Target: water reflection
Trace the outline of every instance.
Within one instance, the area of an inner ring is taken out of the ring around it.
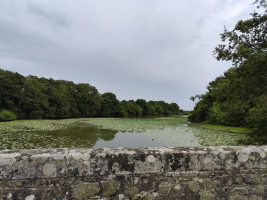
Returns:
[[[76,124],[75,126],[71,126],[67,128],[53,131],[42,131],[36,132],[39,134],[54,138],[52,139],[57,142],[57,146],[60,147],[64,146],[65,147],[89,148],[98,147],[102,148],[105,147],[144,147],[167,146],[200,146],[193,134],[187,131],[188,127],[182,126],[178,127],[174,129],[154,130],[148,130],[144,132],[140,133],[134,132],[124,132],[98,128],[97,126],[85,124]],[[42,146],[42,140],[37,140],[33,142],[38,146]]]
[[[60,138],[62,140],[58,140],[59,146],[61,141],[64,142],[65,147],[73,147],[86,148],[90,148],[94,147],[98,140],[107,141],[109,141],[114,139],[118,131],[111,130],[105,129],[99,129],[97,126],[84,124],[77,124],[74,126],[69,126],[68,128],[51,131],[39,131],[36,133],[43,135],[49,136],[58,139]],[[39,143],[43,141],[35,141],[35,143]]]

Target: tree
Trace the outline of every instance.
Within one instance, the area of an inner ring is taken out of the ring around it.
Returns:
[[[162,116],[164,112],[164,110],[160,104],[156,104],[155,107],[156,112],[158,116]]]
[[[135,103],[141,107],[143,112],[142,113],[143,116],[150,116],[148,104],[146,101],[147,100],[141,99],[137,99]]]
[[[18,115],[18,117],[23,117],[22,104],[24,100],[23,94],[24,86],[26,79],[25,77],[17,73],[14,73],[10,71],[7,71],[0,69],[0,110],[2,109],[6,109],[10,111],[12,111]]]
[[[142,116],[143,114],[143,110],[140,105],[136,104],[136,108],[135,106],[136,112],[136,116]]]
[[[154,106],[149,104],[149,106],[148,104],[150,116],[157,116],[156,110]]]
[[[171,103],[170,106],[170,110],[172,115],[178,115],[180,110],[179,106],[175,103]]]
[[[267,1],[265,0],[255,0],[254,4],[258,4],[256,3],[260,4],[257,6],[258,8],[262,7],[266,8],[267,6]]]
[[[167,103],[163,101],[158,101],[157,104],[159,104],[163,109],[164,110],[163,115],[168,116],[172,113],[171,112],[170,105]]]
[[[255,12],[251,14],[251,18],[246,20],[240,20],[232,31],[227,31],[226,28],[223,34],[221,34],[222,41],[229,44],[221,44],[216,47],[213,53],[217,60],[222,60],[231,61],[234,66],[224,73],[224,75],[217,78],[209,84],[207,93],[203,95],[197,95],[190,100],[194,100],[196,96],[200,99],[189,118],[191,121],[198,122],[207,120],[212,123],[239,126],[252,126],[262,130],[267,127],[266,118],[264,117],[267,104],[266,100],[267,96],[267,42],[266,38],[267,30],[267,13],[265,9],[263,15]],[[266,0],[256,0],[255,3],[258,3],[260,7],[266,8]]]
[[[225,27],[224,33],[220,35],[223,42],[228,41],[228,45],[221,44],[216,47],[214,52],[214,56],[219,60],[232,61],[235,66],[237,66],[251,59],[262,61],[263,58],[266,58],[267,43],[266,39],[267,15],[266,10],[263,15],[255,12],[251,14],[252,18],[245,20],[240,20],[232,31],[228,31]]]
[[[120,103],[117,99],[115,94],[109,92],[101,95],[101,103],[100,116],[105,117],[114,117],[119,115],[120,107]]]
[[[120,117],[128,117],[128,113],[125,108],[122,102],[121,104],[120,102],[119,109],[117,116]]]
[[[128,114],[128,116],[136,116],[136,114],[135,103],[132,103],[132,101],[127,101],[123,100],[121,103],[123,104],[125,110]]]
[[[82,83],[75,85],[76,94],[75,95],[75,100],[77,104],[77,107],[79,112],[82,117],[94,117],[99,109],[100,103],[99,95],[97,90],[95,87],[88,84]]]
[[[39,81],[38,77],[29,75],[25,82],[24,91],[23,89],[24,96],[24,100],[22,104],[22,107],[24,112],[28,118],[42,118],[45,111],[49,106],[48,97],[46,94],[47,89],[45,85]]]

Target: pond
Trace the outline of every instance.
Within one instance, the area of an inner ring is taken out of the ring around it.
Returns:
[[[231,133],[207,129],[196,126],[187,121],[187,118],[167,117],[162,118],[95,118],[77,119],[55,120],[19,120],[11,122],[0,122],[0,149],[19,149],[42,148],[80,148],[113,147],[150,147],[161,146],[184,147],[209,146],[242,145],[242,141],[248,140],[248,135]]]

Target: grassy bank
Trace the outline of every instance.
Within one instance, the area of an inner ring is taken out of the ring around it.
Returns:
[[[170,115],[170,117],[177,117],[186,118],[190,115]]]
[[[201,124],[200,126],[204,128],[212,129],[217,130],[223,131],[231,133],[249,133],[253,132],[253,129],[251,128],[237,127],[227,126],[221,125],[205,124]]]

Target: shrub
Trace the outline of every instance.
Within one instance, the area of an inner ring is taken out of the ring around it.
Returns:
[[[257,130],[255,131],[261,134],[265,134],[266,136],[267,130],[267,95],[263,95],[255,99],[256,106],[253,108],[249,110],[249,117],[246,119],[251,123],[252,123]]]
[[[17,119],[17,115],[10,111],[4,109],[0,111],[0,121],[11,121]]]

